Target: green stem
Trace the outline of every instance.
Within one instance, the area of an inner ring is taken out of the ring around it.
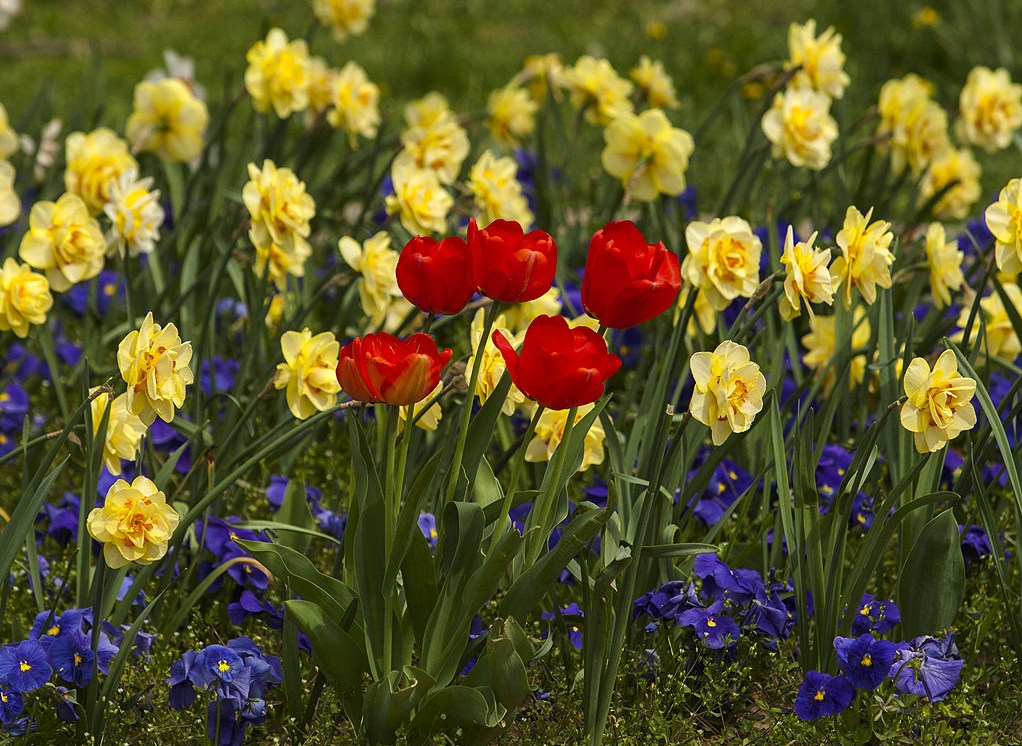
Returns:
[[[490,550],[488,554],[491,554],[498,540],[503,534],[506,527],[510,525],[509,511],[512,507],[513,499],[525,462],[525,452],[523,451],[520,458],[516,459],[513,467],[510,481],[505,494],[499,518],[491,537]],[[538,405],[529,423],[528,428],[522,441],[526,450],[539,420],[545,409],[542,405]]]
[[[396,529],[396,512],[400,504],[400,487],[396,472],[395,458],[397,425],[399,418],[399,408],[388,404],[386,408],[385,441],[384,508],[384,556],[389,559],[392,553]],[[393,670],[393,634],[394,594],[388,591],[384,596],[384,626],[383,671],[387,673]],[[411,438],[406,438],[403,450],[406,451]]]
[[[58,368],[55,347],[55,337],[52,324],[46,324],[44,333],[40,335],[40,345],[50,373],[51,384],[53,388],[63,423],[68,423],[68,405],[61,376]]]
[[[545,480],[548,488],[537,499],[533,512],[538,508],[540,531],[532,533],[527,547],[525,567],[533,566],[546,547],[560,493],[560,483],[567,456],[568,447],[579,407],[575,406],[569,409],[561,440],[557,448],[549,481]]]

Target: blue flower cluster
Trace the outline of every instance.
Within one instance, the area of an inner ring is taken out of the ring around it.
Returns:
[[[243,742],[246,726],[264,723],[267,712],[265,697],[269,690],[284,680],[279,658],[263,654],[257,645],[248,637],[239,637],[229,641],[227,645],[211,645],[198,651],[190,650],[172,664],[167,682],[171,687],[169,696],[170,706],[180,711],[191,706],[197,698],[197,689],[213,694],[207,709],[207,735],[211,744],[218,746],[239,746]]]

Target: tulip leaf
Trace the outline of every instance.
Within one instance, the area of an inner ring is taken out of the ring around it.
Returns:
[[[458,742],[466,744],[483,744],[492,742],[491,733],[505,717],[506,713],[497,701],[493,691],[488,688],[456,685],[433,691],[418,709],[409,727],[410,743],[430,743],[432,738],[442,732],[454,737],[461,731]],[[481,731],[486,735],[479,740],[470,739],[466,733],[468,729]]]
[[[700,543],[682,543],[680,544],[673,544],[651,545],[643,547],[642,552],[643,556],[654,559],[684,557],[710,553],[715,553],[720,550],[715,545]]]
[[[392,744],[396,742],[398,728],[407,723],[412,712],[418,703],[423,700],[434,687],[435,682],[425,671],[406,665],[403,671],[389,671],[384,678],[371,684],[366,690],[364,703],[363,722],[369,742],[375,744]]]
[[[497,385],[479,410],[472,415],[467,433],[467,438],[461,464],[456,466],[452,464],[450,468],[462,468],[465,474],[475,478],[481,461],[489,445],[503,406],[511,386],[510,375],[505,371]],[[466,396],[472,397],[474,392],[466,392]]]
[[[958,526],[952,510],[945,510],[926,524],[920,532],[906,559],[898,583],[898,605],[901,612],[903,635],[906,639],[925,634],[934,634],[951,626],[964,597],[965,569]]]
[[[473,482],[473,495],[476,503],[484,507],[494,503],[502,503],[504,496],[503,490],[487,459],[483,457],[479,462]]]
[[[420,649],[424,649],[427,626],[438,601],[438,591],[433,559],[427,541],[421,532],[413,532],[409,537],[408,546],[401,565],[404,592],[406,597],[408,617],[411,623],[414,635]]]
[[[433,492],[432,486],[440,465],[443,451],[439,449],[426,463],[419,472],[405,497],[399,513],[391,555],[387,561],[387,567],[384,579],[384,592],[391,592],[396,581],[398,570],[403,564],[414,534],[420,533],[417,522],[425,496]],[[432,572],[432,561],[427,565]]]
[[[281,507],[278,513],[279,521],[286,525],[309,530],[315,526],[315,522],[310,510],[303,481],[296,479],[290,479],[286,487]],[[286,531],[278,536],[277,541],[281,544],[306,554],[311,542],[311,538],[298,532]]]

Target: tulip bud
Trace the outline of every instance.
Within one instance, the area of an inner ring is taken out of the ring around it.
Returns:
[[[429,237],[416,236],[406,244],[397,263],[396,274],[398,286],[407,300],[424,312],[429,313],[451,315],[460,312],[468,303],[475,291],[469,275],[468,264],[468,244],[459,237],[447,237],[438,242]]]
[[[493,300],[510,303],[520,303],[537,299],[551,288],[557,267],[557,248],[552,236],[538,229],[526,234],[516,221],[496,220],[481,230],[472,218],[468,228],[469,264],[471,280],[477,290]]]

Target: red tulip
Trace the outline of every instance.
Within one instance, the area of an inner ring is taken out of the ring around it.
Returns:
[[[534,300],[545,294],[552,286],[557,265],[557,248],[552,236],[538,229],[526,234],[517,221],[497,220],[480,230],[472,218],[468,228],[469,264],[471,281],[479,292],[493,300],[511,303],[518,303]]]
[[[651,319],[673,306],[677,299],[681,284],[680,263],[677,255],[666,248],[663,243],[647,244],[645,237],[631,221],[610,222],[592,237],[589,245],[581,291],[582,304],[587,314],[599,320],[603,326],[620,329],[635,326]]]
[[[430,237],[418,236],[409,241],[401,252],[396,271],[398,286],[407,300],[424,312],[449,315],[458,313],[465,307],[475,291],[468,270],[468,244],[459,237],[447,237],[438,242]]]
[[[594,402],[603,394],[605,382],[620,368],[621,361],[616,355],[608,353],[606,342],[601,335],[586,327],[570,328],[565,317],[540,315],[528,327],[519,355],[499,330],[493,333],[492,340],[501,352],[512,381],[525,395],[550,409],[561,410]]]
[[[407,406],[423,400],[436,388],[442,371],[451,359],[452,353],[450,349],[439,351],[435,342],[429,335],[420,333],[403,340],[386,333],[377,333],[358,338],[341,348],[337,370],[338,380],[343,390],[355,400],[373,403],[380,402],[395,405]]]

